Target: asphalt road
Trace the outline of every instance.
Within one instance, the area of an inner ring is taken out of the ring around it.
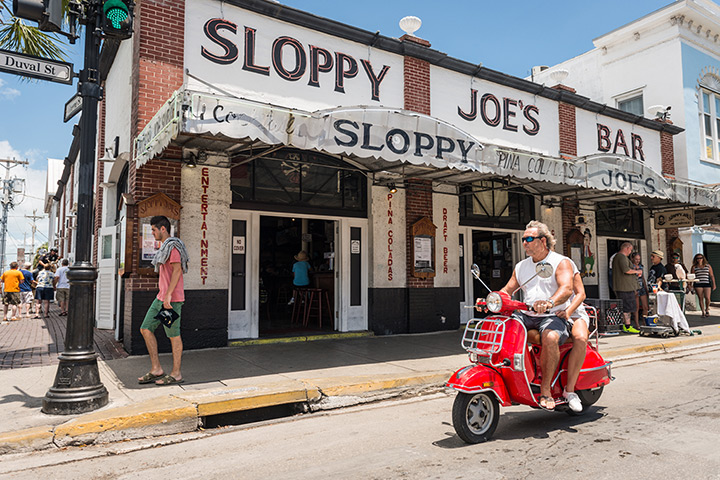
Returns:
[[[504,409],[493,441],[478,445],[466,445],[455,435],[451,422],[452,394],[438,393],[420,397],[297,417],[243,427],[231,427],[192,434],[117,444],[3,456],[0,466],[2,478],[183,479],[188,478],[297,479],[337,478],[348,479],[555,479],[585,479],[720,478],[720,375],[716,369],[720,361],[720,350],[682,357],[616,365],[613,372],[617,380],[609,385],[594,408],[582,418],[561,413],[551,413],[518,406]]]

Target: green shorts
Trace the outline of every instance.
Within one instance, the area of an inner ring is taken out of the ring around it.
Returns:
[[[163,307],[163,302],[156,298],[149,308],[142,324],[140,328],[149,330],[154,332],[161,322],[154,317],[160,312]],[[184,302],[171,302],[172,309],[180,316],[173,323],[170,328],[163,326],[163,327],[168,338],[180,336],[181,310]]]

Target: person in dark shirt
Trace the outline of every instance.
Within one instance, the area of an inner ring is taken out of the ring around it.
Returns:
[[[648,273],[647,281],[648,285],[657,284],[659,287],[662,284],[664,276],[667,272],[665,267],[662,262],[664,256],[663,252],[659,250],[656,250],[651,253],[651,257],[652,266],[649,268]]]

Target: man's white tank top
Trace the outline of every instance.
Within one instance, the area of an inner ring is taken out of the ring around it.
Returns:
[[[520,262],[515,267],[515,275],[518,282],[521,285],[536,274],[536,267],[538,263],[543,262],[549,263],[553,268],[553,275],[546,279],[537,276],[526,284],[523,288],[525,295],[524,302],[531,306],[537,301],[542,300],[548,300],[558,289],[558,284],[556,278],[557,266],[564,260],[568,258],[550,250],[546,257],[537,263],[533,261],[532,257],[528,257]],[[523,311],[523,313],[532,316],[549,316],[555,314],[555,312],[566,309],[569,305],[569,300],[561,304],[557,304],[551,309],[550,313],[540,314],[533,311]]]

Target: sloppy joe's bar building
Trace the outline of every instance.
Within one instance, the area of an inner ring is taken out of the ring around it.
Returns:
[[[104,131],[99,144],[118,142],[120,156],[112,166],[99,166],[98,231],[98,325],[115,328],[130,353],[145,353],[138,329],[157,286],[149,264],[155,249],[147,227],[151,214],[166,213],[191,253],[190,271],[185,276],[187,302],[183,310],[183,338],[188,348],[225,346],[232,340],[306,332],[324,333],[361,331],[388,334],[455,329],[473,313],[464,307],[484,293],[469,281],[468,268],[476,262],[490,287],[501,288],[524,253],[519,241],[526,222],[537,218],[549,224],[558,239],[558,250],[572,257],[583,271],[590,296],[607,298],[607,258],[616,242],[631,238],[644,253],[665,246],[677,232],[654,229],[651,214],[680,207],[712,212],[718,205],[718,192],[673,181],[672,136],[682,129],[591,102],[568,87],[539,85],[454,58],[432,49],[428,41],[407,34],[396,40],[264,0],[213,0],[175,1],[143,0],[138,2],[135,37],[120,45],[108,75],[101,115]],[[310,291],[295,290],[291,270],[299,252],[304,250],[312,267]]]

